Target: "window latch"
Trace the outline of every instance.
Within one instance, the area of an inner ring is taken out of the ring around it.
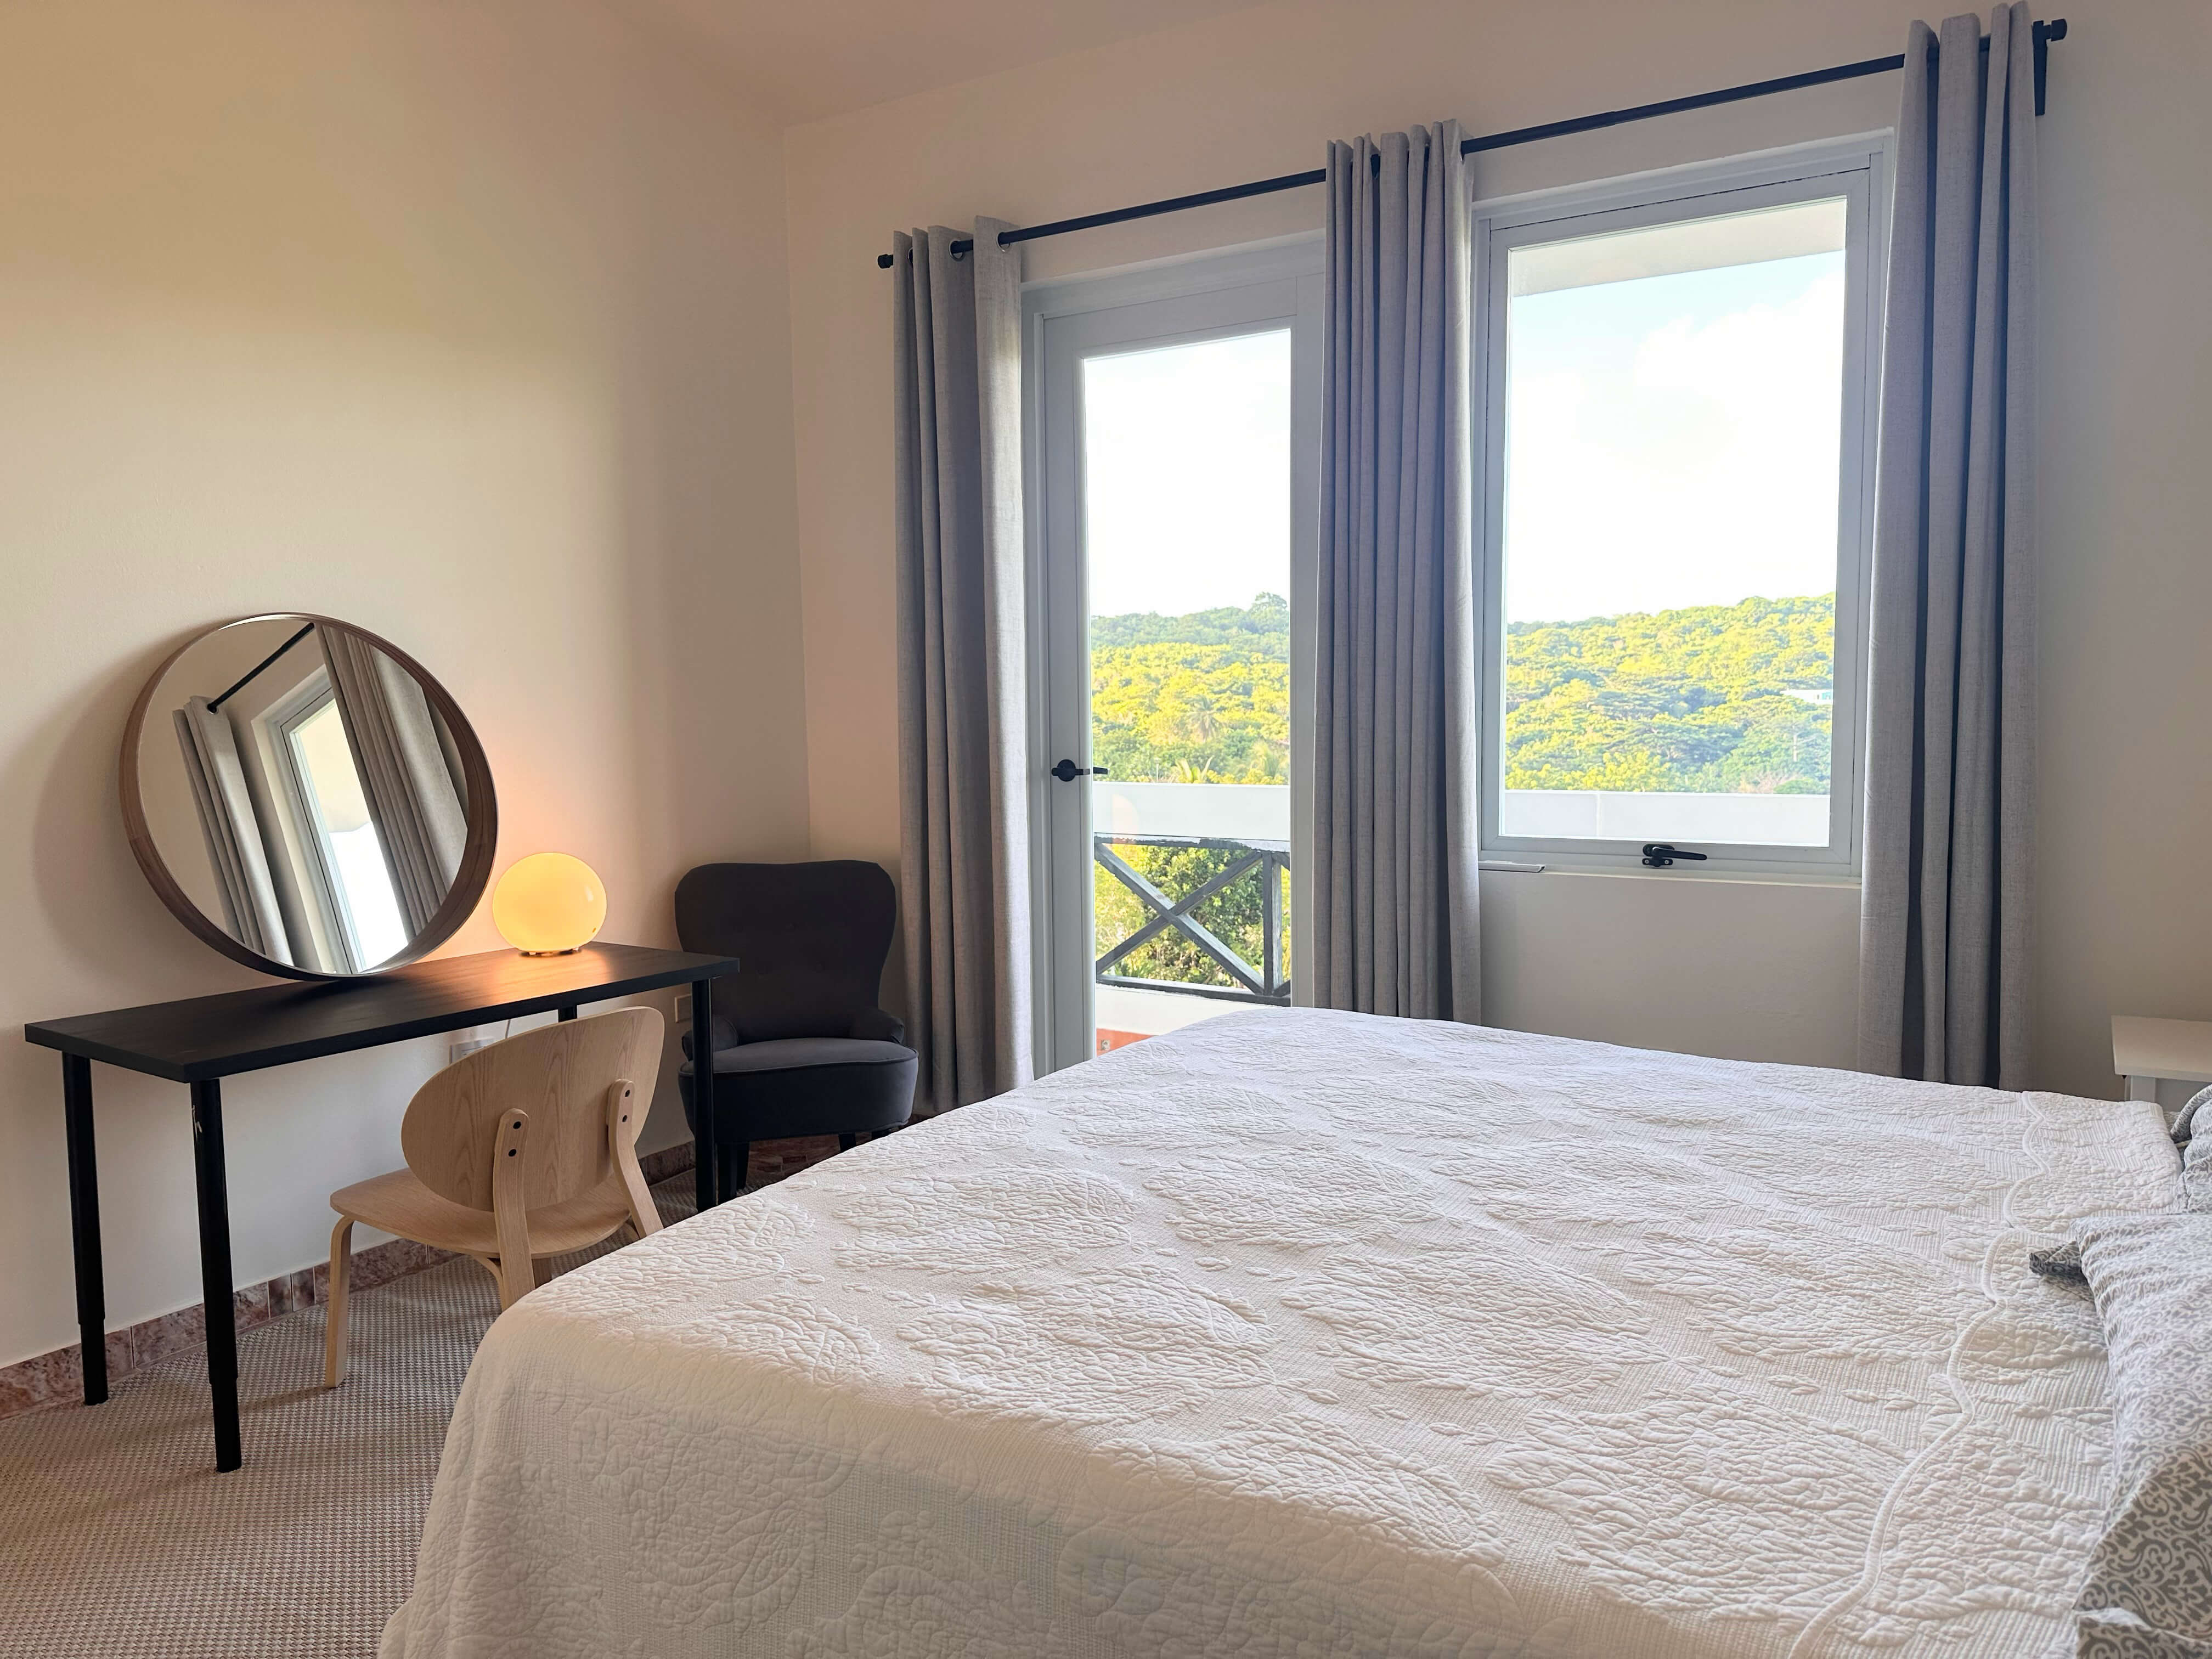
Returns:
[[[1669,867],[1678,860],[1705,861],[1708,856],[1701,853],[1678,848],[1668,843],[1650,843],[1643,846],[1641,863],[1645,866],[1657,868]]]
[[[1103,776],[1109,775],[1109,769],[1102,766],[1079,767],[1070,758],[1062,758],[1049,771],[1049,775],[1061,782],[1071,782],[1084,775]]]

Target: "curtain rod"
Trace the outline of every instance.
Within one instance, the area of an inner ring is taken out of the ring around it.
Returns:
[[[1902,53],[1653,103],[1465,139],[1460,147],[1463,155],[1488,151],[1820,85],[1901,70],[1906,61]],[[999,242],[1005,246],[1324,183],[1327,169],[1320,168],[999,234]],[[2035,112],[2045,112],[2048,46],[2068,38],[2068,21],[2060,18],[2032,24]],[[959,259],[973,250],[972,239],[951,242],[951,255]],[[896,262],[894,254],[878,254],[877,266],[888,270]]]
[[[209,706],[210,712],[220,709],[222,704],[240,691],[284,655],[290,648],[313,629],[315,623],[309,623],[293,634],[259,663],[216,697],[210,701]]]

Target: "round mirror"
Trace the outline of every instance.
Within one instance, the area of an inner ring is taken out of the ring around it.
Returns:
[[[411,963],[450,937],[476,907],[490,871],[496,836],[496,803],[483,747],[450,695],[413,659],[375,635],[325,617],[287,613],[246,618],[216,628],[184,645],[156,671],[131,712],[121,753],[121,799],[131,847],[156,892],[185,926],[225,955],[268,973],[307,979],[343,977]]]

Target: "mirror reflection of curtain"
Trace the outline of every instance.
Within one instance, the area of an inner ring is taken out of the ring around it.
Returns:
[[[230,933],[251,949],[281,963],[295,961],[231,723],[204,697],[194,696],[173,715],[211,866],[222,896]]]
[[[457,873],[467,837],[466,815],[424,691],[403,667],[366,641],[337,628],[319,629],[329,665],[333,690],[402,913],[411,934],[422,931],[440,908]]]

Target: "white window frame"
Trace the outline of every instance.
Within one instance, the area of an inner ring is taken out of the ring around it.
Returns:
[[[1861,863],[1868,606],[1872,567],[1873,502],[1890,181],[1887,134],[1872,134],[1564,189],[1473,204],[1474,477],[1477,550],[1483,577],[1480,621],[1483,766],[1480,854],[1486,860],[1672,878],[1683,876],[1856,881]],[[1505,259],[1512,247],[1838,196],[1847,200],[1845,332],[1844,357],[1830,831],[1825,848],[1680,842],[1708,858],[1656,871],[1643,866],[1640,842],[1507,836],[1499,831],[1504,766],[1503,533],[1506,305]]]
[[[1091,791],[1046,780],[1047,768],[1063,755],[1089,765],[1089,688],[1051,667],[1088,659],[1081,530],[1080,424],[1073,370],[1082,358],[1290,327],[1293,337],[1291,563],[1291,916],[1311,914],[1311,702],[1315,659],[1311,602],[1316,567],[1323,241],[1310,234],[1110,272],[1024,284],[1024,439],[1028,622],[1034,1057],[1039,1075],[1092,1057]],[[1310,981],[1292,964],[1293,1001],[1310,1002]],[[1307,457],[1313,488],[1300,487],[1299,457]]]
[[[298,830],[298,848],[329,939],[342,958],[340,971],[358,973],[375,964],[362,960],[363,953],[344,887],[335,872],[327,830],[312,781],[302,771],[295,741],[296,729],[336,700],[334,688],[326,670],[318,669],[259,717],[267,729],[287,809]]]

